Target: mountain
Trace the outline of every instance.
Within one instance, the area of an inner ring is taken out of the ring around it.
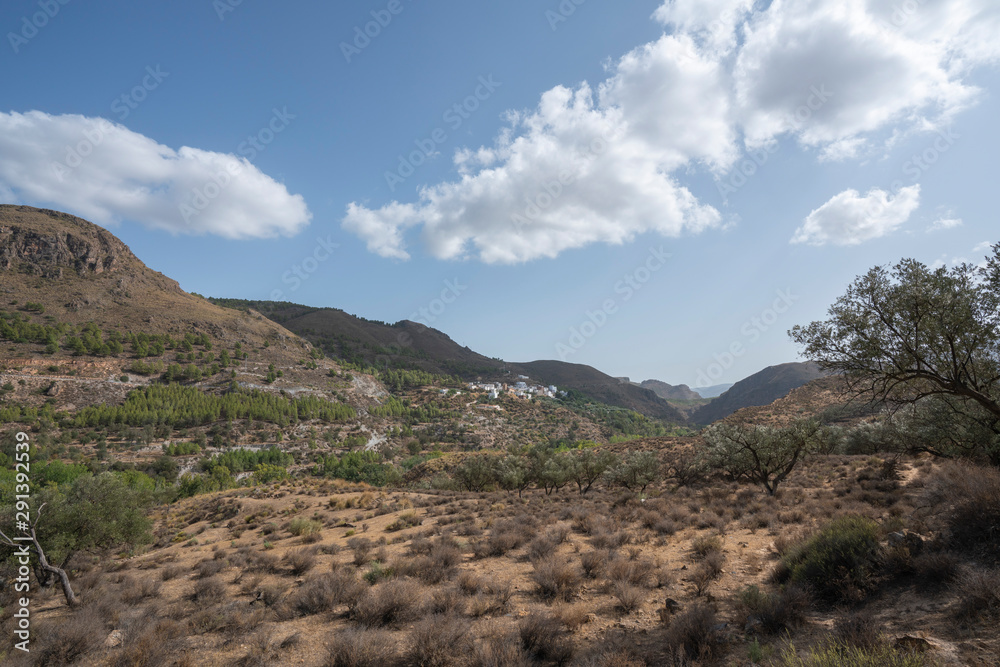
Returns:
[[[631,409],[651,417],[679,423],[687,422],[683,414],[651,390],[628,383],[624,383],[589,366],[550,360],[511,364],[510,368],[516,373],[529,376],[533,380],[542,384],[576,389],[597,401],[611,405]]]
[[[708,424],[723,418],[745,407],[767,405],[789,393],[793,389],[800,387],[811,381],[826,375],[817,365],[811,362],[792,362],[768,367],[736,383],[725,392],[690,415],[691,421],[700,424]]]
[[[589,366],[558,361],[509,362],[484,356],[460,345],[438,330],[407,320],[391,324],[364,319],[334,308],[316,308],[283,302],[213,299],[220,305],[257,311],[308,340],[333,358],[363,365],[418,369],[433,373],[457,376],[465,380],[517,382],[520,375],[528,376],[532,382],[577,390],[596,401],[637,411],[650,417],[681,423],[687,421],[681,413],[649,389],[623,382]]]
[[[674,386],[658,380],[650,379],[639,383],[640,387],[651,390],[660,397],[666,400],[683,401],[698,400],[704,397],[692,390],[685,384]]]
[[[99,328],[183,337],[189,333],[260,348],[267,342],[267,356],[272,359],[299,358],[310,345],[279,325],[254,312],[242,313],[217,306],[203,298],[183,291],[175,281],[145,266],[122,241],[101,227],[80,218],[60,212],[24,206],[0,205],[0,291],[6,307],[43,315],[47,321],[76,325],[94,322]]]
[[[727,384],[722,384],[703,387],[698,387],[694,389],[702,398],[714,398],[719,396],[725,392],[733,386],[732,382]]]

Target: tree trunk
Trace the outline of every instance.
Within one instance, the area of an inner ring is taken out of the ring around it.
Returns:
[[[64,569],[50,565],[40,544],[35,533],[34,528],[32,528],[31,533],[32,538],[41,569],[48,574],[52,574],[58,577],[67,603],[70,607],[74,607],[79,603],[73,591],[67,574]]]

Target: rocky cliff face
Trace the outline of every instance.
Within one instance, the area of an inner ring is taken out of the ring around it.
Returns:
[[[65,271],[71,271],[81,276],[114,272],[124,268],[136,260],[126,245],[111,234],[97,226],[68,214],[25,207],[1,206],[0,211],[0,270],[13,271],[55,279],[63,277]],[[62,228],[52,225],[39,225],[33,218],[37,219],[39,212],[62,224]]]
[[[100,279],[110,293],[126,294],[141,284],[157,289],[181,293],[177,282],[145,266],[122,241],[106,230],[90,222],[62,212],[22,206],[0,205],[0,277],[5,271],[57,281],[73,277]]]

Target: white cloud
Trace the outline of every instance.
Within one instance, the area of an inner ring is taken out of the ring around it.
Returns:
[[[108,120],[77,115],[54,115],[33,111],[25,113],[0,113],[0,193],[6,201],[45,205],[71,212],[105,226],[128,220],[176,233],[213,234],[233,239],[292,235],[310,222],[311,215],[302,196],[290,194],[284,185],[266,175],[242,157],[188,147],[175,150]],[[196,191],[208,196],[204,201],[195,200]]]
[[[961,218],[943,217],[934,221],[927,230],[929,232],[943,230],[960,226],[964,223]]]
[[[829,243],[836,245],[854,245],[889,234],[906,222],[919,205],[920,185],[914,185],[901,189],[894,197],[879,189],[873,189],[863,196],[853,189],[846,190],[833,197],[806,217],[802,226],[796,230],[791,242],[820,246]]]
[[[488,263],[513,263],[557,255],[562,251],[598,242],[619,244],[651,230],[669,237],[718,225],[722,217],[714,208],[702,204],[669,173],[693,161],[718,169],[736,158],[735,136],[726,120],[727,100],[719,84],[720,69],[710,61],[691,58],[690,40],[666,36],[623,57],[616,74],[595,93],[585,84],[574,90],[559,86],[545,93],[536,110],[512,116],[512,125],[491,148],[459,152],[455,157],[462,179],[424,188],[416,204],[393,202],[374,210],[356,203],[350,204],[342,226],[367,242],[369,249],[383,256],[405,260],[404,232],[418,225],[430,254],[445,260],[472,256]],[[667,96],[679,97],[684,104],[668,104]]]
[[[911,133],[939,128],[977,99],[979,90],[964,79],[974,67],[1000,59],[1000,6],[993,0],[925,0],[894,4],[864,0],[775,0],[770,4],[741,0],[675,0],[664,3],[653,15],[669,32],[609,65],[608,79],[595,86],[557,87],[542,94],[536,109],[510,114],[510,125],[499,132],[493,145],[461,149],[455,153],[456,180],[423,187],[416,202],[391,202],[375,209],[353,201],[342,223],[381,255],[405,260],[409,235],[419,232],[429,252],[437,258],[477,258],[486,262],[523,262],[593,243],[623,243],[646,231],[672,236],[719,226],[720,212],[698,200],[682,185],[682,175],[700,169],[719,176],[748,151],[787,138],[814,152],[819,161],[842,161],[866,156],[878,147],[888,148]],[[851,243],[887,233],[898,224],[890,214],[867,220],[829,222],[829,233],[804,227],[796,237],[803,242]],[[598,137],[614,137],[598,156],[587,146]],[[546,186],[562,177],[569,183],[547,200]],[[903,210],[910,200],[902,194],[886,204],[890,211]],[[512,216],[530,220],[530,224],[512,224]],[[828,210],[848,206],[846,198]]]

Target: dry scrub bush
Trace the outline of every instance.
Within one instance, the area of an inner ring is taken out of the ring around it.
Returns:
[[[618,608],[625,613],[630,613],[641,607],[646,598],[647,592],[646,590],[630,584],[624,581],[618,581],[611,586],[611,595],[616,599]]]
[[[213,559],[200,561],[194,569],[198,578],[202,579],[215,576],[227,567],[227,563],[221,560]]]
[[[159,597],[161,593],[161,581],[149,576],[137,578],[129,577],[122,582],[121,597],[122,601],[129,605],[134,605],[145,599]]]
[[[992,618],[1000,615],[1000,570],[989,570],[979,567],[968,567],[962,572],[957,582],[959,601],[955,611],[957,618],[964,620],[971,620],[983,618]]]
[[[573,645],[566,631],[558,619],[550,614],[531,613],[520,620],[518,627],[522,648],[530,657],[540,661],[547,661],[559,664],[565,664],[572,658],[574,651]]]
[[[408,579],[396,579],[383,582],[365,591],[351,609],[351,617],[361,625],[368,627],[378,627],[393,626],[415,620],[421,616],[424,607],[423,592],[417,583]]]
[[[461,667],[469,664],[473,647],[469,621],[455,616],[445,616],[433,615],[425,618],[416,623],[408,641],[409,649],[406,656],[409,664],[421,667]]]
[[[755,585],[751,585],[739,592],[734,601],[733,617],[736,624],[746,632],[756,632],[767,635],[777,634],[796,627],[802,622],[809,607],[809,597],[802,588],[789,586],[782,590],[773,592],[763,591]]]
[[[871,610],[861,610],[845,614],[836,619],[834,623],[834,635],[838,641],[845,645],[865,649],[871,649],[885,642],[884,627]]]
[[[574,566],[556,557],[551,557],[534,563],[531,576],[538,588],[539,595],[544,598],[559,598],[565,600],[570,600],[580,582],[579,574]]]
[[[30,658],[37,666],[58,666],[72,664],[99,648],[107,633],[99,618],[80,610],[72,613],[60,621],[35,621],[34,634],[36,638],[32,645]]]
[[[349,572],[345,570],[322,574],[311,577],[296,591],[290,595],[287,605],[290,611],[303,616],[317,614],[330,611],[340,604],[353,605],[365,592],[365,585],[357,579],[353,572]]]
[[[213,604],[221,601],[225,595],[226,591],[225,584],[217,577],[215,576],[197,580],[189,596],[190,600],[200,605],[204,605]]]
[[[282,560],[289,566],[291,574],[297,577],[303,575],[314,567],[316,563],[316,548],[302,548],[287,552]]]
[[[604,550],[596,550],[582,553],[580,557],[581,566],[586,577],[593,579],[603,575],[606,570],[607,565],[615,553]]]
[[[399,656],[390,633],[382,630],[355,628],[345,628],[337,633],[330,643],[324,667],[387,667],[399,664]]]
[[[691,659],[709,659],[716,655],[722,640],[718,635],[716,628],[718,624],[716,613],[710,606],[703,602],[695,602],[670,620],[666,630],[666,643],[675,654],[679,652]]]

